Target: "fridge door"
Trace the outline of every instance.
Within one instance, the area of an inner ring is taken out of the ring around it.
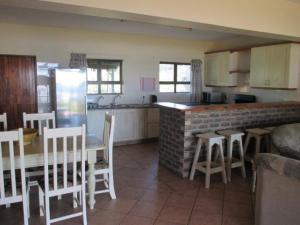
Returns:
[[[82,124],[86,124],[86,70],[82,69],[55,69],[56,94],[56,109],[57,127],[70,127],[81,126]]]

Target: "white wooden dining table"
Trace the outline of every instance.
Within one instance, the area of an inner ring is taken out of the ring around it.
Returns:
[[[101,141],[93,135],[86,135],[86,150],[87,154],[86,159],[88,163],[88,170],[87,174],[88,178],[87,180],[88,186],[88,193],[89,197],[88,202],[90,209],[94,209],[95,201],[95,189],[96,181],[94,173],[95,168],[95,164],[97,160],[97,151],[105,149]],[[25,168],[31,168],[40,167],[44,166],[44,155],[43,140],[43,136],[37,136],[32,143],[24,146],[24,154]],[[3,170],[10,170],[10,164],[9,151],[4,145],[2,149],[3,163]],[[15,150],[15,167],[16,169],[20,168],[20,161],[19,154],[16,147]],[[63,154],[62,149],[58,148],[57,151],[57,163],[63,163]],[[52,149],[48,147],[49,161],[50,166],[53,162],[53,158]],[[72,151],[68,151],[67,158],[71,160],[73,155]],[[81,154],[77,154],[77,161],[81,161]],[[77,146],[81,146],[80,142]],[[82,150],[78,150],[79,152]]]

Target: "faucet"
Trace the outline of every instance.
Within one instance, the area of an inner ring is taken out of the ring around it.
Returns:
[[[100,100],[105,98],[101,95],[100,95],[97,100],[97,103],[99,107],[100,105]]]
[[[110,105],[113,107],[116,105],[116,100],[117,98],[121,98],[121,95],[119,94],[117,95],[115,95]]]

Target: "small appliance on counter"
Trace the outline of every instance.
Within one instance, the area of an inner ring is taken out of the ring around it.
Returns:
[[[202,95],[202,102],[206,104],[224,104],[226,100],[226,95],[224,93],[220,92],[203,92]]]
[[[236,94],[235,93],[234,98],[235,103],[255,103],[256,101],[256,96],[252,95],[240,94]]]
[[[150,95],[150,103],[152,104],[157,102],[157,96],[155,95]]]

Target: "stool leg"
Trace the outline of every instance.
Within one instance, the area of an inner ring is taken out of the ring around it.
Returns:
[[[248,133],[245,141],[244,150],[244,155],[245,155],[248,149],[249,144],[250,140],[252,137],[252,135]]]
[[[241,137],[238,141],[239,147],[240,155],[241,165],[242,163],[241,167],[242,173],[243,178],[246,178],[245,164],[244,159],[244,152],[242,144],[242,139]]]
[[[253,173],[252,188],[252,192],[255,192],[256,186],[256,181],[257,175],[255,167],[255,163],[253,161],[253,166],[252,164],[253,168],[252,171],[253,169]]]
[[[211,161],[212,147],[213,147],[211,143],[210,144],[210,140],[208,145],[207,152],[206,167],[205,187],[205,188],[209,189],[210,185],[210,181],[211,167]]]
[[[221,140],[219,143],[219,148],[221,161],[222,173],[223,182],[226,184],[227,183],[226,174],[225,164],[224,160],[224,156],[222,142]]]
[[[230,136],[228,140],[227,155],[227,178],[229,183],[231,180],[231,171],[232,157],[233,145],[233,141],[231,137]]]
[[[199,157],[201,150],[202,142],[200,138],[198,138],[198,141],[196,149],[194,158],[192,168],[190,174],[190,180],[193,180],[195,172],[198,162]]]

